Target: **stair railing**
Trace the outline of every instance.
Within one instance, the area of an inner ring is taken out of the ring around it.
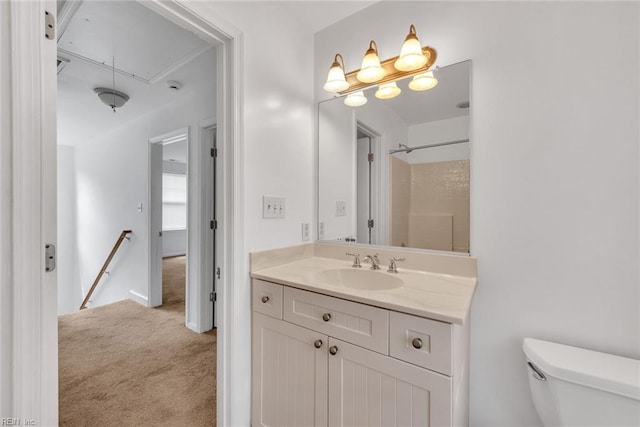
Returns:
[[[80,310],[85,309],[88,302],[99,282],[104,274],[107,273],[107,269],[114,256],[125,239],[130,240],[130,237],[127,235],[132,233],[132,230],[123,230],[113,247],[110,253],[104,263],[101,269],[93,283],[89,291],[83,301],[80,307]]]

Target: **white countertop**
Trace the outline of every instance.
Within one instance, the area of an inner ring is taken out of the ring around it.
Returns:
[[[474,294],[477,281],[476,277],[467,277],[405,269],[398,265],[398,274],[386,273],[386,266],[382,266],[376,274],[392,275],[404,281],[404,285],[398,288],[385,290],[364,290],[331,285],[314,280],[314,275],[324,270],[342,268],[351,268],[351,261],[313,256],[296,261],[251,272],[251,277],[263,280],[361,303],[456,324],[463,324],[468,321],[471,303]],[[368,269],[368,265],[363,265],[362,269]]]

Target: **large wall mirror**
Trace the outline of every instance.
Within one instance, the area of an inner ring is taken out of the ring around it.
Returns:
[[[397,246],[469,253],[469,231],[470,145],[469,136],[470,108],[469,104],[471,61],[464,62],[438,68],[434,73],[439,83],[427,91],[414,91],[408,88],[409,79],[397,82],[402,91],[396,98],[382,100],[375,97],[376,86],[365,91],[366,104],[355,108],[345,105],[343,96],[319,103],[318,150],[318,240]]]

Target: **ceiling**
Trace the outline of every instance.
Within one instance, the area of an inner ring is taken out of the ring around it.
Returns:
[[[181,141],[175,142],[168,144],[163,145],[163,160],[168,161],[180,163],[187,163],[187,157],[188,149],[186,139]]]
[[[351,15],[356,13],[369,6],[370,6],[378,1],[347,1],[327,0],[323,1],[311,0],[297,0],[280,2],[293,16],[298,21],[307,29],[311,30],[313,34]]]
[[[439,68],[434,74],[438,80],[438,85],[428,91],[414,91],[408,88],[409,78],[397,83],[402,91],[400,95],[388,100],[378,100],[374,95],[377,86],[366,91],[368,102],[382,103],[395,112],[403,121],[409,125],[441,120],[469,115],[469,109],[463,109],[456,107],[459,102],[469,101],[470,91],[470,60]]]
[[[207,87],[215,94],[216,50],[193,34],[172,23],[139,3],[131,1],[86,1],[81,3],[69,21],[58,41],[59,57],[70,60],[58,75],[58,140],[61,145],[76,145],[87,139],[108,132],[116,126],[121,126],[153,111],[178,101],[187,99]],[[114,56],[116,65],[115,88],[127,94],[131,99],[114,113],[100,101],[92,90],[97,87],[113,88],[113,73],[110,64]],[[168,80],[176,80],[184,85],[180,91],[168,89]]]

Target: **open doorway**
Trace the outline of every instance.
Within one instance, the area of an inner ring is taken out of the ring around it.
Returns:
[[[378,187],[380,154],[379,153],[379,135],[372,129],[361,122],[357,122],[356,131],[356,242],[367,244],[379,244],[379,200]]]
[[[74,2],[58,32],[58,143],[61,154],[58,170],[65,180],[59,180],[59,235],[69,237],[59,254],[59,307],[65,307],[59,319],[60,420],[73,423],[76,415],[86,423],[97,423],[105,414],[94,413],[87,400],[101,389],[124,417],[131,411],[151,424],[170,421],[157,409],[169,407],[174,399],[185,402],[171,414],[173,421],[188,424],[207,424],[215,420],[216,376],[216,335],[199,333],[213,328],[214,244],[210,222],[216,220],[211,205],[215,194],[213,163],[203,160],[202,152],[211,152],[212,144],[202,145],[202,123],[216,118],[218,53],[213,45],[136,2]],[[135,391],[154,386],[154,381],[177,382],[165,396],[156,395],[151,401]],[[130,229],[129,240],[119,246],[101,278],[96,278],[117,234]],[[168,274],[162,275],[162,258],[178,261],[178,277],[167,287]],[[99,282],[86,310],[78,311],[77,299],[82,299],[93,281]]]

